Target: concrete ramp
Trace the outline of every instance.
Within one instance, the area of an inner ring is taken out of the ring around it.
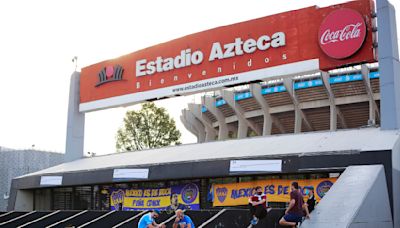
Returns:
[[[384,169],[382,165],[366,165],[364,166],[352,166],[348,167],[317,206],[311,214],[311,219],[304,222],[300,228],[378,228],[393,228],[392,218]]]

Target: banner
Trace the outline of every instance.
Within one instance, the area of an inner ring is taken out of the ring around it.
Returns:
[[[372,19],[371,14],[374,10],[370,0],[359,0],[327,7],[318,7],[314,6],[255,19],[230,25],[219,27],[189,35],[134,52],[115,59],[111,59],[82,68],[80,80],[80,111],[84,112],[138,103],[144,101],[219,89],[225,86],[251,82],[275,77],[322,70],[328,70],[343,66],[375,61],[373,42]]]
[[[178,185],[165,188],[154,188],[150,189],[146,188],[132,189],[111,189],[110,194],[110,202],[111,210],[122,210],[126,211],[135,210],[148,210],[152,209],[169,210],[183,209],[198,210],[200,209],[199,200],[199,183],[190,183],[188,184]]]
[[[290,202],[291,182],[297,181],[304,196],[305,187],[313,187],[316,200],[319,201],[326,193],[337,179],[338,178],[324,178],[322,179],[293,180],[280,179],[262,180],[257,181],[236,183],[224,184],[213,184],[213,206],[231,206],[244,205],[248,204],[248,198],[255,194],[255,187],[260,186],[263,188],[264,192],[267,196],[267,202]]]

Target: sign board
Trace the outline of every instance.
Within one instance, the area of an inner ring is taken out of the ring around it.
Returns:
[[[230,172],[281,172],[282,170],[282,160],[231,160],[230,163]]]
[[[314,6],[293,11],[281,13],[244,22],[216,28],[193,34],[135,52],[116,59],[107,60],[82,69],[80,81],[80,111],[84,112],[132,104],[144,101],[195,93],[202,91],[213,90],[226,86],[257,81],[273,77],[324,70],[365,62],[375,62],[373,43],[372,21],[371,14],[374,10],[371,0],[359,0],[333,6],[321,8]]]
[[[148,179],[149,169],[114,169],[113,175],[113,179]]]
[[[257,181],[236,183],[224,184],[214,184],[212,188],[213,198],[213,206],[230,206],[247,205],[249,197],[255,194],[255,187],[260,186],[262,187],[267,197],[268,202],[290,202],[291,183],[294,181],[298,181],[300,189],[305,197],[305,187],[313,187],[316,200],[319,201],[329,190],[332,185],[336,182],[337,178],[322,178],[320,179],[296,180],[279,179],[261,180]]]
[[[62,185],[62,181],[63,177],[61,176],[41,176],[40,182],[40,186],[55,186]]]
[[[166,210],[168,211],[177,209],[188,210],[199,210],[200,208],[199,183],[196,182],[190,183],[161,188],[153,188],[149,189],[145,188],[125,189],[112,189],[110,193],[110,200],[111,210],[146,210],[155,209]]]

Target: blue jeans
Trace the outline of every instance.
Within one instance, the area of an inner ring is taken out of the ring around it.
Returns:
[[[302,222],[302,216],[296,214],[290,213],[286,214],[284,217],[285,221],[290,222],[295,222],[297,223]]]

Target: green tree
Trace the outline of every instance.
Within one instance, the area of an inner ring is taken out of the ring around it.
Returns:
[[[117,131],[117,140],[116,145],[117,151],[134,151],[152,148],[157,148],[172,145],[176,145],[180,144],[179,138],[182,135],[176,127],[175,122],[168,114],[164,108],[159,108],[154,103],[150,102],[142,105],[141,111],[127,111],[123,122],[124,122],[123,126]]]

